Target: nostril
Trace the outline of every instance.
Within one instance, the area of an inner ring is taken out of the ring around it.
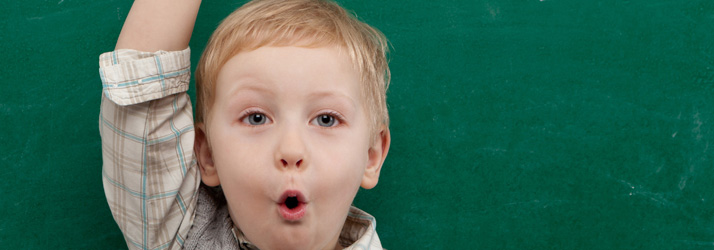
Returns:
[[[287,166],[292,165],[287,160],[283,159],[280,160],[280,161],[284,168],[285,167],[289,167]],[[295,161],[295,166],[297,167],[301,167],[300,166],[302,162],[302,159],[301,159],[296,162]]]

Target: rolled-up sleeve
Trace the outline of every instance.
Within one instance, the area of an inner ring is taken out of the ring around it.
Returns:
[[[190,82],[190,50],[148,53],[132,50],[118,50],[100,55],[100,75],[103,87],[99,126],[102,142],[103,166],[103,183],[106,197],[114,218],[122,231],[130,249],[180,249],[192,223],[200,178],[193,153],[194,133],[192,109],[190,99],[186,93]]]

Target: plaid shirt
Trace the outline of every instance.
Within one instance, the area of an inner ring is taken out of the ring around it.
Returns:
[[[121,230],[130,249],[181,249],[194,221],[200,176],[193,152],[194,134],[192,107],[187,92],[190,80],[190,48],[182,51],[149,53],[132,50],[118,50],[100,55],[100,72],[103,88],[99,125],[102,142],[103,162],[103,183],[106,197],[114,218]],[[376,233],[374,217],[353,207],[350,212],[339,241],[355,242],[346,249],[381,249],[380,241]]]

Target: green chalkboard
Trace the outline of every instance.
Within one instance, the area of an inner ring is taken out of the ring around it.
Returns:
[[[393,80],[388,99],[392,121],[392,147],[376,189],[360,192],[354,203],[377,217],[377,229],[384,246],[390,249],[714,249],[714,15],[714,1],[624,0],[473,0],[411,1],[344,0],[338,2],[386,34],[393,48],[390,57]],[[0,92],[0,249],[122,249],[126,247],[103,196],[98,118],[101,89],[98,73],[98,55],[113,48],[132,1],[48,0],[0,2],[1,85]],[[219,22],[243,1],[203,1],[191,43],[194,68],[211,32]]]

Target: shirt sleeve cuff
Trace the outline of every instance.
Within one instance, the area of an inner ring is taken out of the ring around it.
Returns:
[[[190,79],[190,48],[180,51],[171,51],[143,52],[134,50],[124,49],[104,53],[100,55],[100,75],[103,86],[103,91],[106,97],[118,105],[130,105],[158,99],[188,90]]]

